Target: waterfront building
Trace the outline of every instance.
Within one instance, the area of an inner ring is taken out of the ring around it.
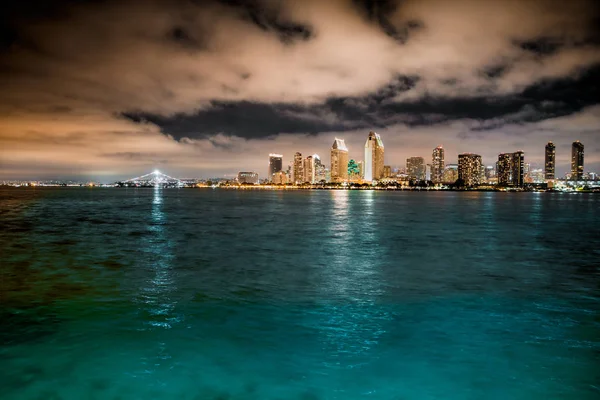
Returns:
[[[423,157],[411,157],[406,160],[406,174],[413,180],[421,181],[425,179],[425,165]]]
[[[347,168],[348,164],[348,150],[343,139],[335,138],[334,142],[331,149],[331,163],[330,178],[332,182],[343,182],[348,180],[348,172]]]
[[[430,181],[432,180],[432,165],[430,164],[426,164],[425,173],[425,181],[429,182]]]
[[[494,166],[486,166],[485,169],[485,174],[484,172],[485,180],[487,181],[491,181],[495,176],[495,170]]]
[[[546,180],[555,180],[555,145],[551,141],[546,144],[545,149],[545,167],[544,174]]]
[[[448,164],[444,169],[443,177],[442,178],[442,182],[446,184],[450,184],[455,183],[458,178],[458,165],[456,164]]]
[[[577,181],[582,180],[583,176],[584,168],[584,145],[580,141],[576,141],[572,144],[571,167],[571,179]]]
[[[283,170],[283,156],[280,154],[275,154],[271,153],[270,155],[269,153],[269,161],[268,180],[272,180],[274,174],[279,172]]]
[[[246,183],[247,184],[258,184],[259,180],[258,173],[254,172],[238,172],[237,179],[238,183],[242,184]]]
[[[353,159],[350,159],[348,163],[348,176],[349,180],[354,181],[360,181],[361,179],[360,173],[360,169],[357,162]]]
[[[442,146],[437,146],[433,151],[432,155],[431,174],[431,179],[433,183],[440,183],[443,181],[443,177],[445,166],[444,154],[444,150]]]
[[[288,182],[288,175],[283,171],[279,171],[274,174],[272,178],[272,182],[275,184],[287,184]]]
[[[462,180],[465,186],[476,186],[480,184],[482,160],[480,155],[469,153],[464,153],[458,155],[458,179]]]
[[[388,178],[392,177],[391,165],[384,165],[383,171],[383,176],[384,178]]]
[[[384,146],[382,141],[380,135],[372,131],[370,131],[365,145],[364,172],[364,180],[370,182],[374,180],[379,180],[383,178],[384,156]]]
[[[357,165],[359,170],[359,176],[362,180],[364,176],[364,161],[357,161]]]
[[[314,179],[313,183],[318,183],[322,181],[326,181],[326,168],[324,164],[322,162],[319,155],[317,154],[313,154],[314,170]]]
[[[294,156],[293,167],[293,182],[296,184],[300,184],[304,182],[303,162],[302,155],[300,152],[296,152]]]
[[[508,185],[511,181],[512,153],[503,153],[498,156],[497,168],[497,173],[496,173],[499,186],[500,185]]]
[[[314,164],[314,159],[312,155],[311,156],[307,156],[304,160],[303,167],[303,172],[304,176],[303,178],[303,182],[314,183],[315,176],[314,175],[315,171]]]
[[[524,183],[525,171],[526,170],[524,160],[524,151],[518,151],[513,153],[512,152],[511,173],[511,180],[512,186],[518,187],[522,187]]]

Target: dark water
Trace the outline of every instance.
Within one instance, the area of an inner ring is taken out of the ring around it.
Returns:
[[[321,191],[291,192],[272,191],[88,189],[0,189],[1,316],[0,391],[2,399],[207,399],[211,400],[240,399],[600,399],[600,196],[583,194],[487,193],[428,193]]]

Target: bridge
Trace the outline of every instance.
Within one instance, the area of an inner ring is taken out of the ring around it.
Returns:
[[[125,180],[121,182],[123,186],[138,187],[183,187],[184,183],[182,180],[172,177],[163,173],[158,170],[154,170],[153,172],[137,177]]]

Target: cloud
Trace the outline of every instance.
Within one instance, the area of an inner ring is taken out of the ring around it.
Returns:
[[[26,174],[33,170],[63,171],[67,160],[77,167],[72,173],[106,175],[168,162],[177,171],[203,174],[232,171],[243,156],[251,166],[255,156],[245,152],[284,148],[329,140],[332,133],[389,130],[389,144],[397,137],[421,150],[417,142],[456,140],[458,130],[466,137],[510,137],[503,127],[523,126],[523,135],[543,141],[536,124],[581,112],[597,103],[600,56],[597,23],[598,7],[594,1],[535,1],[419,0],[395,1],[307,0],[300,2],[278,0],[57,2],[14,6],[4,19],[4,50],[0,60],[0,130],[2,173],[8,175]],[[390,145],[386,154],[394,158]]]

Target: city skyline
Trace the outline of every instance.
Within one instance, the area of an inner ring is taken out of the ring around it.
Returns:
[[[550,141],[556,145],[556,177],[571,171],[571,144],[578,140],[586,145],[585,171],[600,171],[600,53],[598,45],[598,3],[591,0],[575,0],[564,3],[541,0],[526,1],[420,0],[375,2],[364,0],[305,1],[301,2],[203,0],[199,2],[125,1],[75,2],[59,0],[54,2],[22,2],[9,7],[2,18],[0,66],[0,179],[78,178],[111,181],[161,168],[179,177],[235,176],[239,171],[256,171],[266,177],[265,154],[277,151],[288,162],[297,150],[304,155],[319,154],[327,165],[328,147],[335,137],[344,138],[351,159],[363,160],[365,132],[376,131],[385,138],[385,165],[400,166],[410,157],[422,157],[430,164],[432,147],[443,144],[447,162],[457,162],[459,154],[469,152],[481,155],[484,165],[493,165],[499,153],[523,150],[529,163],[544,166],[544,144]]]

